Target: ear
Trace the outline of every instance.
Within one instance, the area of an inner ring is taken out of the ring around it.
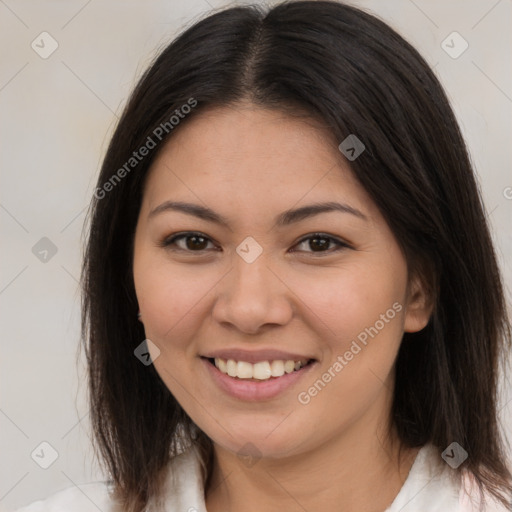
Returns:
[[[424,282],[419,276],[415,276],[411,280],[408,287],[407,296],[404,319],[404,331],[412,333],[420,331],[428,324],[434,308],[434,302],[431,291],[427,289]]]

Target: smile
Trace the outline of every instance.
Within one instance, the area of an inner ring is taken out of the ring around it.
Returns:
[[[215,365],[222,373],[239,379],[266,380],[283,376],[285,373],[288,374],[299,370],[310,362],[306,359],[296,361],[292,360],[283,360],[261,361],[254,364],[244,361],[236,361],[232,359],[227,360],[220,358],[215,358],[213,361]]]
[[[203,362],[207,374],[217,389],[235,399],[252,402],[270,400],[276,398],[287,391],[298,385],[299,380],[304,379],[319,363],[314,359],[283,360],[275,359],[251,363],[241,360],[203,357],[200,358]]]

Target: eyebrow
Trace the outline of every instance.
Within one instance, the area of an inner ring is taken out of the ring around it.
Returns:
[[[298,208],[285,211],[276,217],[275,222],[280,228],[295,223],[322,213],[338,211],[336,212],[347,213],[366,221],[369,219],[360,211],[346,204],[330,201],[332,202],[316,203]],[[149,214],[150,218],[158,214],[169,211],[175,211],[194,216],[207,221],[228,227],[229,223],[228,219],[207,207],[191,203],[175,201],[166,201],[153,209]]]

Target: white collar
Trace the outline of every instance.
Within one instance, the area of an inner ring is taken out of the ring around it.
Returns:
[[[437,449],[433,445],[427,444],[420,449],[410,470],[407,479],[392,503],[385,512],[443,512],[459,510],[459,486],[456,481],[454,472],[442,459]]]
[[[462,512],[476,510],[469,502],[461,498],[460,483],[456,478],[456,474],[441,458],[438,450],[433,445],[427,444],[420,449],[411,468],[407,479],[393,502],[384,512]],[[202,477],[200,456],[196,447],[192,446],[170,461],[163,500],[164,505],[163,509],[167,512],[182,511],[187,512],[207,512],[204,495],[204,483]],[[490,507],[487,511],[495,510],[498,512],[505,509]],[[149,511],[153,511],[153,504],[149,504]]]

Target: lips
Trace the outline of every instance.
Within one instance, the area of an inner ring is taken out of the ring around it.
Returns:
[[[221,371],[212,360],[205,357],[201,357],[206,373],[218,390],[236,399],[250,402],[271,400],[276,398],[287,391],[297,386],[299,381],[312,372],[319,365],[318,361],[311,359],[305,366],[291,372],[278,377],[271,377],[264,380],[249,378],[245,378],[233,377]],[[296,357],[298,357],[294,354],[273,351],[274,354]]]

